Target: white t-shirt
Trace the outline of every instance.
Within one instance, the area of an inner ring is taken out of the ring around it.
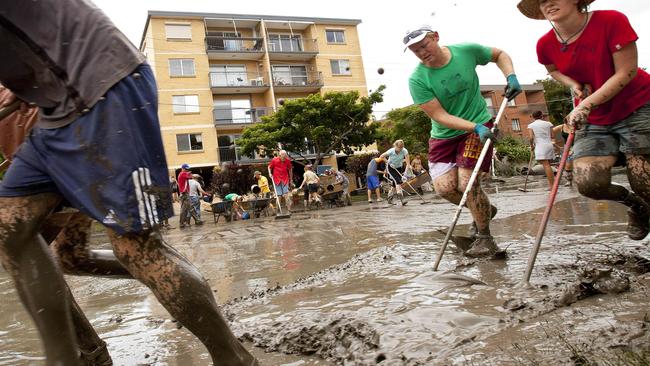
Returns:
[[[189,195],[192,196],[200,196],[200,185],[196,180],[192,179],[190,180],[188,180],[189,191]]]
[[[551,139],[553,124],[547,121],[543,120],[535,120],[534,122],[528,125],[528,129],[531,129],[534,133],[535,145],[551,144]]]

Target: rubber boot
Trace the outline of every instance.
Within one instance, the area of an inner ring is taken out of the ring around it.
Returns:
[[[628,212],[628,225],[627,227],[628,237],[633,240],[641,240],[645,238],[650,231],[650,206],[641,198],[632,192],[629,192],[626,198],[619,202],[629,207]]]
[[[487,235],[477,234],[475,241],[472,244],[471,248],[464,253],[466,256],[475,258],[492,256],[497,253],[500,249],[496,244],[493,237],[491,235]]]
[[[572,171],[565,171],[564,174],[565,180],[566,178],[566,183],[563,185],[571,188],[573,179],[573,175]]]
[[[478,229],[476,223],[473,221],[470,226],[468,230],[468,236],[475,239],[477,237],[478,233]],[[498,212],[497,206],[491,205],[491,213],[490,220],[491,220],[495,217]]]
[[[393,190],[391,190],[388,195],[387,199],[387,203],[393,205],[394,205],[393,201],[395,193]]]
[[[107,350],[106,343],[102,341],[102,345],[98,346],[94,351],[88,352],[84,350],[81,350],[81,356],[82,360],[86,366],[112,366],[113,364],[112,360]]]

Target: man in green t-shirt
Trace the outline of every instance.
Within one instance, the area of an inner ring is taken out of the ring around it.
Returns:
[[[476,71],[476,66],[494,62],[507,78],[506,97],[511,100],[522,91],[514,72],[511,58],[502,50],[471,43],[465,43],[446,46],[439,45],[439,33],[426,25],[405,35],[402,43],[421,60],[409,79],[409,87],[413,100],[431,119],[432,126],[429,144],[429,166],[435,189],[440,196],[455,204],[459,204],[482,149],[482,145],[489,138],[495,140],[491,130],[493,119],[480,92],[479,81]],[[491,206],[487,196],[480,187],[479,179],[468,194],[467,205],[474,219],[473,229],[475,238],[471,248],[464,253],[469,256],[487,256],[495,254],[499,249],[490,233],[489,222],[496,213],[496,207]],[[486,159],[481,166],[482,171],[489,171],[490,160]],[[492,156],[492,147],[486,156]]]

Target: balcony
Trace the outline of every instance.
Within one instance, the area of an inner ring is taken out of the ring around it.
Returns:
[[[216,127],[221,130],[227,129],[230,127],[233,129],[240,129],[245,126],[255,123],[261,122],[261,117],[273,113],[273,108],[267,107],[254,107],[252,108],[216,108],[213,110],[214,122]]]
[[[314,92],[319,91],[322,86],[323,88],[323,81],[322,74],[319,72],[288,73],[273,71],[273,84],[276,92]]]
[[[261,60],[265,53],[263,43],[263,38],[254,38],[234,37],[216,36],[206,35],[206,50],[210,60]]]
[[[239,94],[262,93],[269,89],[269,85],[265,78],[260,73],[252,73],[244,71],[225,71],[221,72],[210,72],[210,85],[213,94]]]
[[[253,159],[240,153],[240,148],[235,145],[231,145],[224,147],[218,147],[219,154],[219,158],[220,162],[236,161],[239,162],[251,162],[255,159]]]
[[[271,61],[308,61],[314,58],[319,53],[317,41],[316,39],[304,39],[300,37],[295,37],[291,38],[272,38],[268,39],[269,56]]]

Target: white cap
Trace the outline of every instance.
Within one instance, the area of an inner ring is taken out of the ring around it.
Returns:
[[[403,39],[403,43],[405,47],[405,50],[410,46],[417,43],[421,41],[425,38],[428,33],[433,33],[434,31],[431,26],[427,25],[423,25],[418,28],[412,31],[408,31]]]

